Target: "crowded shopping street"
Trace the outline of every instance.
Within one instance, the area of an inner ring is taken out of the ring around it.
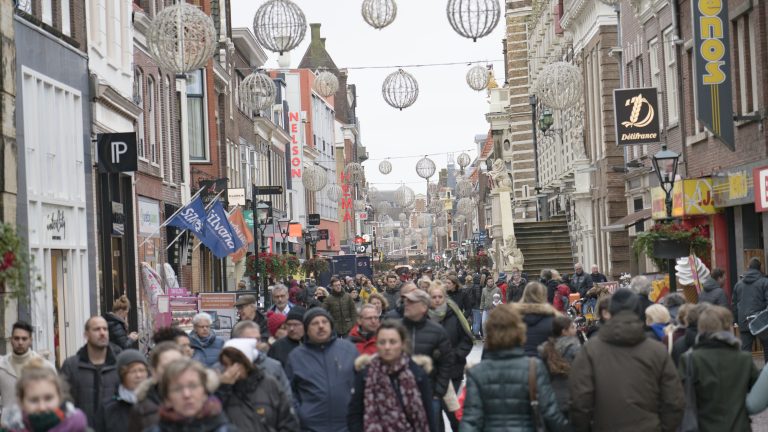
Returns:
[[[0,0],[0,432],[768,432],[768,14],[768,2],[741,0]]]

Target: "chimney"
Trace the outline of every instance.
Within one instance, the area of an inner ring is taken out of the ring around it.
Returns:
[[[320,43],[323,48],[325,48],[325,46],[326,38],[320,38]]]
[[[311,32],[311,42],[313,43],[319,41],[320,41],[320,30],[321,24],[319,23],[312,23],[310,24]]]

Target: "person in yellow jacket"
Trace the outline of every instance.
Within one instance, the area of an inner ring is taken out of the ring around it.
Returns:
[[[364,277],[362,279],[362,283],[359,295],[363,302],[364,303],[368,303],[371,294],[378,293],[377,289],[368,278]]]

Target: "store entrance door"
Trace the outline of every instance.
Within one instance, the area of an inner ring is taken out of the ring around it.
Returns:
[[[63,347],[66,346],[67,339],[66,337],[68,324],[66,320],[66,305],[67,275],[68,271],[67,266],[67,255],[65,251],[56,249],[51,249],[51,266],[50,270],[51,274],[52,301],[53,319],[54,343],[54,351],[56,364],[60,367],[66,357]]]

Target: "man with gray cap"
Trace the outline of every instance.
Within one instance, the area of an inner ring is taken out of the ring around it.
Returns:
[[[447,391],[451,376],[453,362],[451,345],[446,331],[442,326],[429,319],[428,313],[431,302],[430,295],[419,289],[409,291],[403,295],[403,318],[402,323],[412,337],[410,341],[413,355],[425,355],[431,358],[434,366],[430,376],[432,383],[434,400],[433,405],[435,416],[439,416],[441,407],[440,402]]]
[[[262,337],[262,342],[266,342],[269,334],[267,323],[268,321],[266,316],[260,311],[258,309],[256,296],[248,294],[239,297],[235,303],[235,305],[240,321],[248,320],[253,321],[259,325]]]
[[[301,430],[308,432],[347,432],[347,410],[355,378],[354,362],[358,354],[356,347],[350,342],[337,337],[330,314],[324,308],[312,308],[305,313],[303,320],[305,333],[304,344],[293,350],[289,355],[286,371],[292,386],[295,408],[301,423]]]

